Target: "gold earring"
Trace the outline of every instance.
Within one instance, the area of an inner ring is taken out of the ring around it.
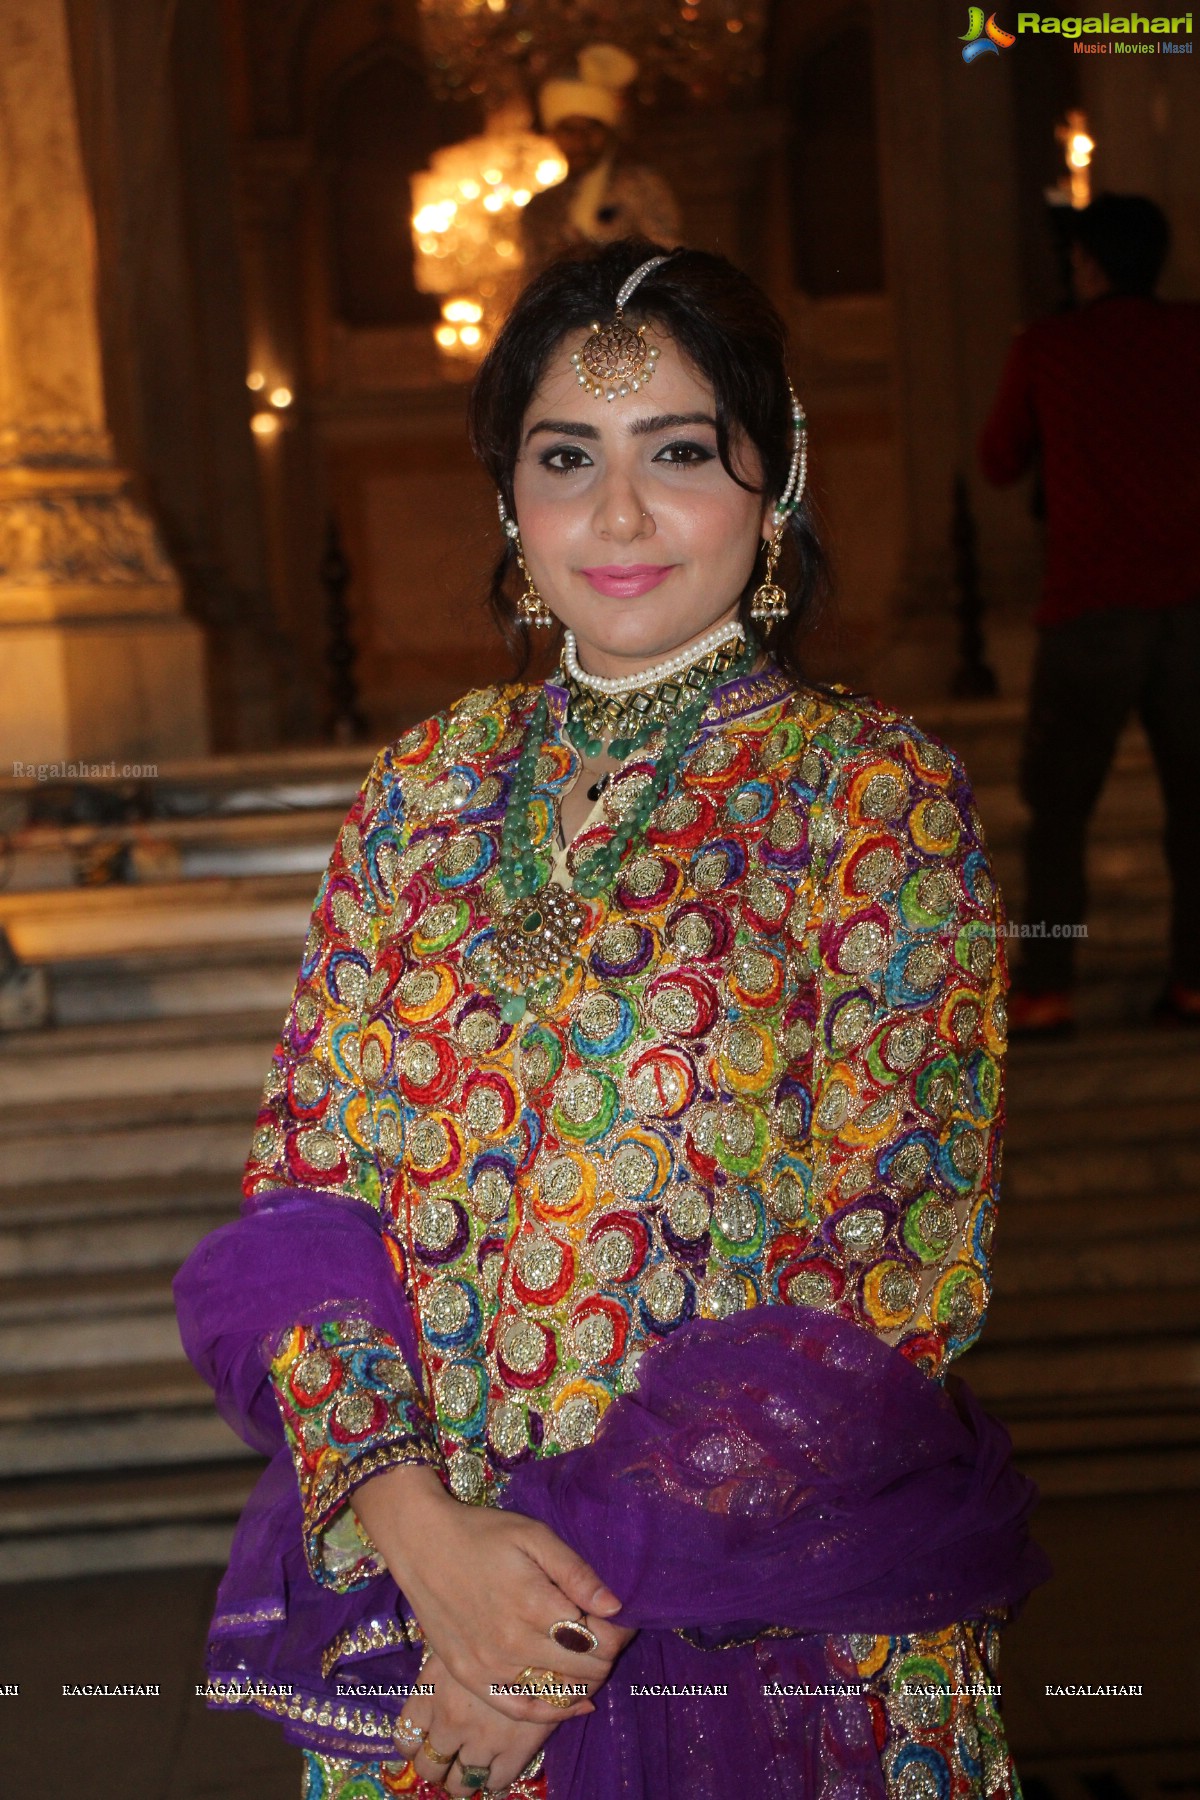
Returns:
[[[751,601],[750,617],[758,623],[774,624],[786,619],[788,607],[786,591],[774,581],[775,568],[781,553],[784,526],[781,525],[767,545],[766,567],[763,581],[755,591]]]
[[[517,602],[517,616],[519,621],[530,627],[549,629],[555,624],[554,616],[536,587],[523,555],[519,540],[513,539],[514,546],[519,566],[525,581],[525,588]]]

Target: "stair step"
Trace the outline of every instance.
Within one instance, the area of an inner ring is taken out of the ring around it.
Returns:
[[[20,894],[0,894],[0,919],[18,955],[27,962],[42,963],[173,946],[283,940],[299,948],[306,936],[316,884],[312,877],[287,875],[211,879],[144,886],[128,885]]]
[[[254,1454],[210,1406],[190,1413],[129,1412],[119,1416],[93,1417],[48,1425],[43,1420],[34,1425],[0,1425],[0,1460],[6,1479],[180,1464],[196,1465],[238,1457],[249,1459]]]
[[[1003,1278],[989,1308],[984,1346],[1006,1354],[1010,1344],[1032,1343],[1048,1353],[1062,1344],[1085,1339],[1110,1342],[1121,1359],[1130,1359],[1129,1339],[1151,1345],[1164,1335],[1200,1331],[1200,1288],[1187,1284],[1141,1288],[1123,1285],[1117,1305],[1111,1289],[1014,1292]],[[1187,1380],[1200,1382],[1200,1341],[1193,1345],[1194,1373]]]
[[[117,1364],[72,1369],[47,1369],[0,1376],[0,1424],[59,1423],[129,1411],[157,1410],[161,1412],[212,1410],[212,1392],[186,1360],[177,1356],[174,1360],[123,1365]]]
[[[1159,1283],[1163,1288],[1192,1287],[1200,1290],[1200,1217],[1195,1217],[1186,1235],[1177,1232],[1156,1240],[1139,1235],[1096,1243],[1086,1239],[1074,1245],[1047,1242],[1031,1246],[1013,1245],[1010,1238],[1001,1239],[995,1263],[995,1280],[1004,1295],[1023,1300],[1036,1295],[1060,1295],[1073,1292],[1123,1295],[1131,1287],[1146,1288]],[[1200,1325],[1200,1303],[1196,1321]]]
[[[262,1088],[258,1083],[234,1093],[145,1096],[125,1102],[85,1100],[76,1107],[28,1107],[18,1118],[0,1114],[0,1186],[30,1187],[41,1174],[52,1173],[56,1181],[112,1180],[197,1173],[241,1176]],[[52,1166],[47,1146],[53,1146]]]
[[[199,1469],[146,1470],[129,1477],[105,1474],[82,1482],[57,1477],[25,1479],[0,1488],[0,1538],[137,1523],[228,1517],[243,1506],[262,1459],[251,1472],[242,1462]]]
[[[1031,1332],[1022,1336],[992,1332],[991,1317],[983,1340],[961,1360],[962,1375],[984,1403],[1003,1417],[1027,1408],[1040,1397],[1058,1403],[1120,1396],[1138,1409],[1151,1405],[1156,1394],[1200,1393],[1200,1346],[1195,1338],[1195,1313],[1175,1328],[1164,1318],[1161,1335],[1128,1336],[1125,1342],[1113,1342],[1111,1332],[1103,1330],[1106,1319],[1111,1327],[1115,1311],[1110,1302],[1106,1309],[1095,1309],[1093,1334],[1076,1342],[1056,1342]]]
[[[236,1200],[208,1209],[191,1209],[179,1215],[110,1220],[92,1226],[0,1228],[0,1278],[53,1276],[57,1274],[113,1272],[180,1264],[204,1235],[236,1216]]]
[[[270,1020],[245,1041],[225,1039],[199,1045],[73,1053],[65,1050],[54,1056],[36,1056],[24,1062],[0,1054],[0,1070],[4,1107],[47,1106],[66,1091],[89,1100],[122,1099],[137,1101],[160,1096],[195,1096],[262,1087],[279,1029],[279,1020],[272,1014]]]
[[[997,1242],[1006,1267],[1009,1253],[1028,1254],[1062,1244],[1072,1249],[1084,1241],[1103,1246],[1112,1238],[1149,1241],[1180,1236],[1191,1239],[1200,1221],[1200,1197],[1196,1192],[1176,1191],[1131,1195],[1127,1192],[1075,1194],[1029,1200],[1014,1198],[1006,1181],[1001,1201]]]
[[[52,1017],[58,1028],[213,1016],[230,1022],[241,1012],[270,1012],[282,1021],[292,994],[303,937],[292,940],[253,940],[202,948],[186,944],[101,958],[81,957],[48,965]]]

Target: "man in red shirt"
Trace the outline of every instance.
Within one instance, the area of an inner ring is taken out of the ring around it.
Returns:
[[[978,448],[983,472],[995,484],[1010,484],[1039,463],[1045,495],[1045,579],[1037,617],[1039,640],[1020,768],[1021,792],[1031,814],[1025,848],[1027,924],[1047,934],[1023,937],[1010,1018],[1016,1032],[1064,1031],[1073,1025],[1074,940],[1053,930],[1084,921],[1086,830],[1124,724],[1136,709],[1149,738],[1167,806],[1166,852],[1172,883],[1171,967],[1154,1015],[1166,1023],[1200,1023],[1200,305],[1159,301],[1154,292],[1170,241],[1166,218],[1151,200],[1105,194],[1070,218],[1075,309],[1039,320],[1015,338]]]

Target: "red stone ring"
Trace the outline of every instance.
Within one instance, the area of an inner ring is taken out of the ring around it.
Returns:
[[[586,1654],[598,1649],[599,1639],[582,1621],[563,1620],[555,1623],[550,1627],[548,1635],[562,1649],[579,1654]]]

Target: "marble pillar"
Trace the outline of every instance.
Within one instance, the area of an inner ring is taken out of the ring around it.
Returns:
[[[144,762],[201,753],[208,744],[202,633],[183,613],[179,584],[147,512],[114,459],[106,418],[95,288],[93,215],[83,173],[64,0],[0,0],[0,770],[14,763]]]

